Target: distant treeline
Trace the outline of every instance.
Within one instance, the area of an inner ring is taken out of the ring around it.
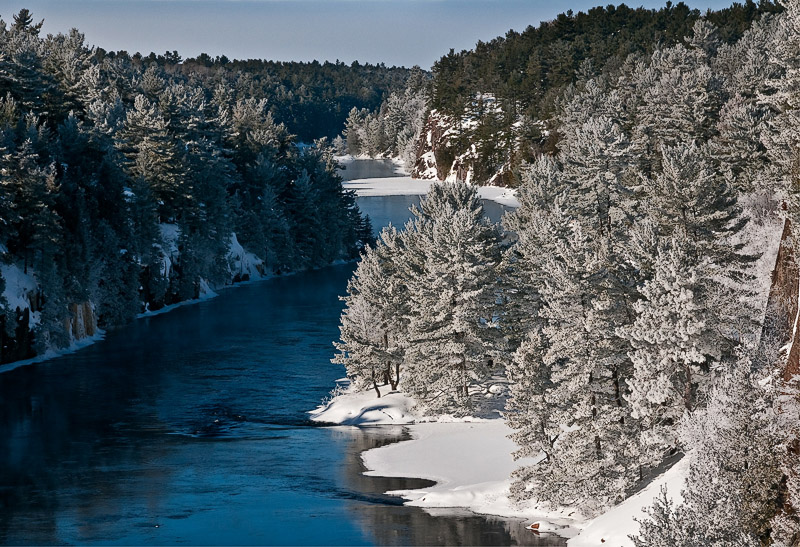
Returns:
[[[276,122],[285,124],[289,132],[297,136],[298,141],[310,143],[321,137],[332,139],[342,131],[347,116],[353,108],[375,110],[391,92],[403,89],[411,71],[403,67],[387,67],[382,63],[376,65],[354,62],[349,65],[339,62],[284,62],[255,59],[231,60],[224,55],[213,57],[203,53],[194,58],[183,59],[176,51],[144,56],[139,53],[131,55],[127,51],[109,52],[97,47],[95,54],[96,60],[113,59],[123,60],[133,66],[144,67],[154,64],[166,72],[205,81],[212,88],[221,80],[236,82],[237,89],[251,98],[269,98],[269,110]]]

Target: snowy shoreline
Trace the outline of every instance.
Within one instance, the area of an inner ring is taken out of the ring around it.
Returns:
[[[199,298],[187,300],[165,306],[156,310],[149,310],[136,315],[135,320],[149,318],[169,313],[179,308],[198,304],[209,300],[218,297],[221,292],[252,284],[271,280],[280,277],[291,276],[306,270],[300,270],[277,275],[271,274],[255,277],[245,281],[240,281],[212,289],[208,288]],[[0,365],[0,374],[7,373],[22,367],[37,364],[75,353],[104,339],[107,331],[99,328],[95,335],[75,340],[70,346],[56,350],[49,350],[44,353],[28,359],[16,361]],[[339,260],[330,264],[329,267],[347,262]]]
[[[373,178],[357,179],[343,182],[343,188],[356,191],[357,196],[362,197],[409,195],[423,195],[427,193],[431,185],[438,181],[430,180],[416,179],[407,176],[403,177]],[[480,198],[496,202],[509,207],[519,207],[519,202],[513,189],[493,186],[482,186],[477,189]]]
[[[577,533],[583,521],[563,513],[541,510],[529,505],[517,506],[509,498],[510,473],[519,466],[532,464],[530,457],[514,461],[511,454],[517,447],[507,436],[512,432],[503,418],[452,417],[448,415],[431,418],[415,413],[415,399],[384,386],[380,388],[382,395],[379,399],[373,389],[359,392],[346,390],[309,413],[312,421],[322,424],[361,426],[404,425],[412,439],[365,451],[361,455],[369,476],[416,478],[432,480],[437,484],[427,488],[386,492],[403,498],[407,505],[433,511],[466,509],[476,514],[523,520],[528,524],[539,523],[538,531],[568,537]]]
[[[309,413],[311,421],[321,425],[371,427],[403,425],[408,431],[412,439],[364,451],[361,455],[368,476],[414,478],[431,480],[437,483],[427,488],[385,492],[405,499],[405,504],[432,512],[467,510],[475,514],[522,520],[528,525],[538,523],[538,532],[554,534],[567,539],[570,547],[611,545],[615,546],[634,546],[628,535],[639,533],[637,520],[645,517],[644,509],[651,505],[663,487],[674,502],[681,503],[680,493],[688,471],[689,457],[685,457],[637,493],[593,519],[588,519],[568,508],[555,511],[541,508],[531,503],[518,505],[509,499],[510,474],[518,467],[535,463],[530,457],[514,461],[510,454],[517,446],[507,437],[512,431],[502,417],[488,419],[471,417],[457,418],[451,416],[427,417],[416,414],[414,399],[383,385],[379,399],[373,389],[358,392],[347,388]],[[337,384],[346,384],[345,378]]]

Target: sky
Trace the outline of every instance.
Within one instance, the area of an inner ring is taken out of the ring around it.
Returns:
[[[85,34],[87,43],[107,49],[159,53],[176,50],[186,59],[202,52],[242,59],[255,58],[286,61],[339,60],[349,64],[353,61],[428,68],[450,49],[472,49],[478,40],[488,41],[512,29],[520,31],[569,9],[576,12],[607,3],[600,0],[102,0],[1,0],[0,15],[7,23],[23,7],[30,9],[36,21],[45,20],[44,33],[65,32],[74,27]],[[690,0],[686,3],[701,10],[723,8],[733,0]],[[627,3],[631,6],[662,7],[665,1],[644,0]]]

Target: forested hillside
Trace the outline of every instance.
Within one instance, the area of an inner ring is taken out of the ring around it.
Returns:
[[[100,60],[106,57],[126,59],[134,65],[147,66],[154,63],[168,72],[204,82],[204,86],[214,89],[219,81],[226,81],[238,94],[257,99],[268,99],[268,109],[277,123],[283,123],[299,142],[310,143],[322,137],[332,139],[342,132],[345,120],[352,108],[376,110],[391,92],[403,90],[412,71],[403,67],[387,67],[383,65],[360,64],[356,61],[349,65],[339,62],[280,62],[255,59],[243,60],[230,60],[225,57],[212,58],[205,54],[184,60],[175,52],[171,54],[142,56],[137,54],[130,56],[125,52],[105,52],[97,49],[96,56]]]
[[[464,141],[479,150],[495,137],[478,137],[490,95],[501,120],[506,106],[533,119],[549,115],[547,146],[530,147],[516,171],[520,207],[503,218],[504,234],[482,217],[475,188],[461,181],[436,183],[402,233],[389,228],[365,255],[352,279],[341,324],[340,362],[357,385],[372,388],[385,381],[414,398],[423,413],[473,414],[503,374],[511,390],[503,410],[519,449],[515,455],[533,459],[514,474],[510,495],[519,503],[558,514],[598,515],[637,492],[681,457],[690,458],[681,507],[662,496],[635,541],[640,546],[753,545],[796,545],[800,536],[797,445],[800,437],[797,389],[797,270],[792,231],[798,224],[800,3],[792,0],[783,12],[772,4],[738,6],[701,18],[681,5],[658,11],[597,9],[589,15],[567,16],[542,27],[542,35],[579,24],[593,28],[603,48],[587,51],[578,41],[560,42],[572,64],[548,67],[545,90],[526,90],[519,81],[506,86],[493,78],[512,45],[540,34],[533,29],[464,54],[447,56],[435,69],[433,103],[439,115],[461,120]],[[782,232],[780,276],[786,301],[766,306]],[[518,57],[537,67],[542,56],[522,47]],[[470,116],[462,107],[475,97],[483,115]],[[662,28],[671,29],[659,44],[650,40]],[[587,58],[606,68],[589,71]]]
[[[143,312],[207,294],[210,288],[258,275],[308,268],[355,256],[361,241],[370,231],[350,193],[343,190],[327,146],[299,148],[287,127],[276,120],[273,111],[297,119],[281,110],[289,103],[272,103],[273,88],[246,74],[221,68],[202,74],[187,67],[103,53],[88,47],[79,31],[43,37],[28,10],[22,10],[10,24],[0,21],[0,252],[3,256],[0,283],[0,362],[8,362],[67,345],[99,328],[121,325]],[[325,78],[311,70],[308,79]]]
[[[416,176],[448,178],[514,186],[520,182],[517,169],[522,162],[534,159],[539,153],[553,151],[562,133],[556,116],[567,92],[597,76],[617,78],[631,71],[654,52],[682,42],[702,13],[683,4],[667,2],[666,7],[656,10],[619,6],[597,7],[585,12],[560,14],[557,18],[521,32],[512,31],[489,42],[479,42],[473,50],[447,53],[434,65],[429,114],[419,140],[418,161],[413,167]],[[730,44],[739,39],[752,22],[766,13],[780,12],[780,6],[768,0],[756,4],[749,0],[722,10],[709,12],[703,17],[717,28],[717,36],[721,44]]]

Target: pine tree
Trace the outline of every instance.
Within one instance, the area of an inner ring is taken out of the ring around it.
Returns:
[[[467,413],[471,407],[470,388],[481,385],[488,377],[494,362],[501,354],[500,331],[495,323],[496,281],[500,255],[498,230],[485,217],[475,188],[461,183],[434,184],[418,208],[411,208],[415,217],[401,237],[408,253],[402,265],[409,294],[407,361],[408,365],[406,388],[431,412]]]
[[[650,511],[650,520],[641,523],[640,536],[633,538],[636,546],[665,545],[692,546],[696,545],[755,546],[764,544],[770,536],[770,519],[780,483],[779,463],[774,449],[776,432],[773,414],[773,394],[756,380],[750,359],[743,352],[724,373],[710,395],[708,406],[683,422],[681,429],[684,444],[690,451],[686,457],[690,457],[689,473],[682,495],[685,503],[675,509],[663,496]]]
[[[396,262],[403,259],[402,249],[398,247],[399,240],[397,231],[390,227],[386,229],[374,247],[367,247],[352,278],[348,284],[348,294],[343,299],[346,304],[341,320],[341,342],[334,344],[340,353],[331,362],[345,365],[350,378],[359,386],[374,388],[380,398],[378,383],[391,384],[391,389],[397,389],[401,379],[401,366],[404,361],[404,343],[407,333],[404,315],[406,310],[405,285]]]
[[[179,186],[180,182],[179,174],[180,166],[176,163],[177,155],[175,145],[168,131],[168,123],[159,112],[157,106],[149,101],[142,95],[138,95],[135,100],[133,109],[128,110],[124,126],[120,131],[119,147],[128,159],[128,173],[131,178],[146,181],[157,201],[160,221],[165,222],[173,221],[178,207]]]
[[[723,348],[719,346],[720,334],[716,330],[720,322],[711,303],[714,283],[714,269],[707,256],[697,260],[691,252],[685,234],[679,233],[659,246],[653,278],[645,282],[640,292],[643,298],[634,304],[636,318],[634,324],[618,329],[634,348],[630,355],[634,369],[632,378],[628,382],[630,392],[627,398],[630,403],[633,416],[640,420],[642,431],[640,440],[642,447],[641,464],[653,467],[660,463],[671,451],[678,450],[677,425],[685,414],[695,410],[709,382],[709,373],[722,358]]]

